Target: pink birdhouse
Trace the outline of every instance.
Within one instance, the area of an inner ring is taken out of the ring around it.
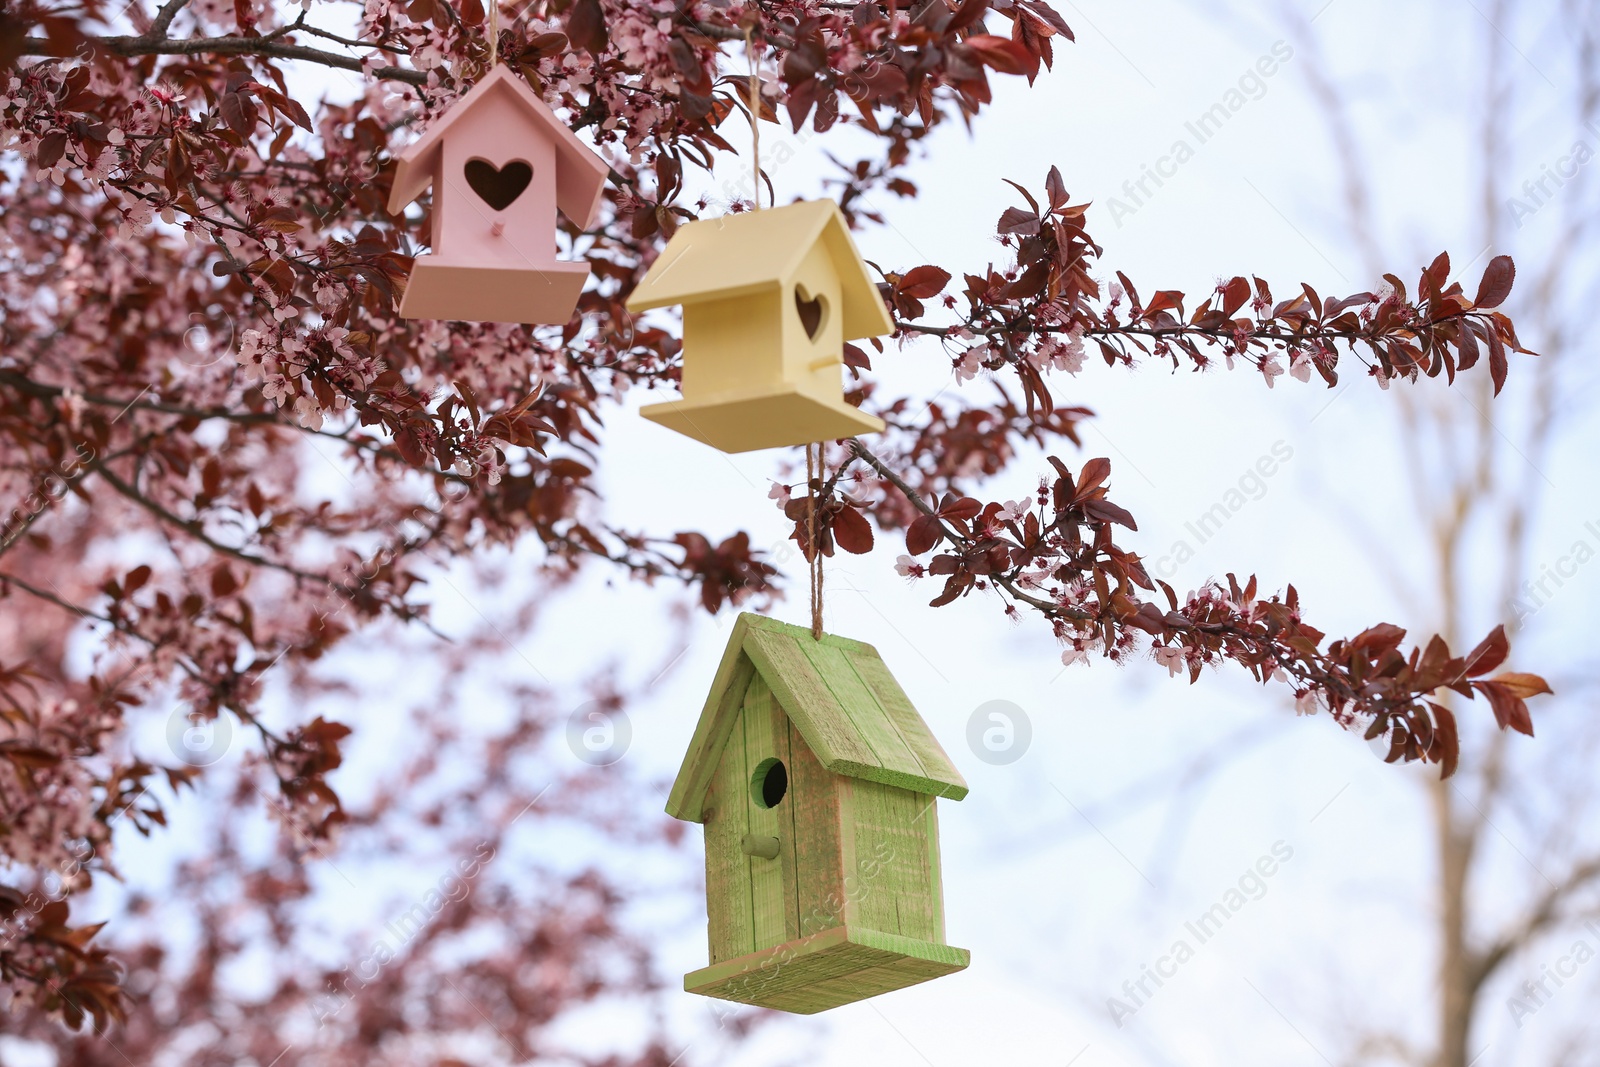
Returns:
[[[401,155],[387,208],[397,215],[431,184],[433,188],[432,254],[417,257],[401,306],[401,317],[523,323],[566,323],[570,317],[588,276],[588,263],[560,261],[556,256],[556,210],[585,230],[593,224],[609,168],[508,68],[500,65],[480,81]]]

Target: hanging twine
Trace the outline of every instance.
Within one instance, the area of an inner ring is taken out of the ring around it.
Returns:
[[[498,0],[490,0],[488,13],[489,29],[488,56],[488,68],[491,73],[497,62],[498,40]]]
[[[760,187],[761,179],[759,127],[761,104],[760,82],[751,29],[747,28],[745,32],[745,40],[750,63],[749,86],[753,150],[752,157],[753,179],[753,210],[760,211]]]
[[[811,630],[814,639],[820,641],[823,634],[823,557],[818,540],[818,489],[823,469],[823,445],[817,442],[814,457],[811,443],[805,445],[808,499],[807,518],[807,543],[809,550],[808,571],[810,590]],[[760,145],[761,89],[757,59],[752,32],[747,28],[744,36],[750,64],[748,97],[752,135],[753,211],[761,210],[760,188],[761,184]]]
[[[808,492],[808,544],[812,553],[807,565],[810,583],[811,628],[813,639],[820,641],[823,630],[823,556],[818,539],[818,496],[817,491],[823,471],[823,445],[818,441],[814,465],[811,444],[805,445]]]
[[[810,590],[811,630],[813,638],[820,641],[823,633],[823,557],[818,540],[818,487],[823,470],[823,443],[817,442],[814,458],[811,443],[805,446],[808,497],[807,520],[807,542],[810,552],[808,571]],[[745,41],[750,62],[748,97],[752,135],[753,211],[761,210],[761,178],[759,124],[761,115],[761,88],[756,54],[751,29],[745,30]]]

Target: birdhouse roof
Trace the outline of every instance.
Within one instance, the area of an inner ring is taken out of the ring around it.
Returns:
[[[702,822],[705,796],[742,705],[745,690],[754,674],[759,673],[818,760],[832,773],[902,787],[918,793],[960,800],[968,793],[967,785],[872,645],[828,635],[814,641],[810,630],[747,613],[739,615],[667,805],[667,812],[678,819]]]
[[[443,141],[451,127],[464,115],[487,102],[491,96],[500,96],[517,104],[534,129],[552,141],[556,151],[556,205],[569,220],[585,229],[593,225],[610,167],[566,126],[521,78],[502,65],[483,78],[400,155],[387,209],[395,215],[424,191],[433,180]]]
[[[854,245],[841,212],[832,200],[802,201],[782,207],[700,220],[679,229],[626,303],[631,312],[745,295],[787,286],[813,246],[820,241],[826,247],[841,283],[842,321],[845,340],[884,335],[894,329],[880,294]]]

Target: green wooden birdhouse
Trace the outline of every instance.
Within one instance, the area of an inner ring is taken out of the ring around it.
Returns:
[[[968,966],[969,952],[945,944],[935,798],[963,799],[968,787],[872,646],[829,635],[814,641],[810,630],[743,613],[738,619],[666,807],[669,815],[704,824],[710,965],[684,976],[688,992],[802,1014],[814,1013],[955,972]]]

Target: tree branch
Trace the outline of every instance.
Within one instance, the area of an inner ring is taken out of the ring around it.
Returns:
[[[198,520],[186,520],[158,504],[109,470],[102,461],[92,461],[87,465],[120,494],[166,523],[183,531],[212,550],[247,564],[280,571],[298,579],[323,585],[346,600],[354,600],[353,590],[327,575],[302,570],[292,565],[264,558],[221,543],[207,533]]]
[[[291,43],[259,37],[228,37],[175,40],[153,34],[92,38],[94,44],[116,55],[127,57],[147,55],[197,55],[246,56],[300,60],[368,75],[384,80],[394,80],[420,86],[427,82],[428,74],[414,69],[391,66],[366,69],[360,59]],[[27,37],[19,43],[23,55],[54,56],[59,50],[46,39]]]
[[[163,39],[167,38],[169,28],[177,14],[188,5],[189,0],[168,0],[165,4],[160,8],[149,29],[143,36],[155,39]]]
[[[1466,963],[1468,989],[1476,991],[1512,953],[1543,931],[1568,919],[1560,910],[1563,902],[1580,889],[1600,879],[1600,854],[1576,866],[1561,884],[1549,887],[1521,922],[1498,938],[1481,952],[1473,954]]]

